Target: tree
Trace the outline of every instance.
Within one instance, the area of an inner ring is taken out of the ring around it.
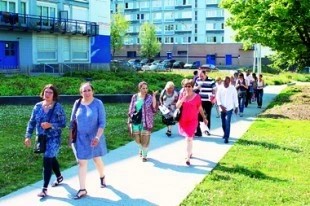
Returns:
[[[155,27],[154,25],[147,22],[146,22],[141,25],[139,34],[140,44],[141,45],[140,50],[140,55],[143,57],[149,58],[153,58],[159,53],[161,49],[161,45],[156,36],[156,32]]]
[[[221,6],[229,11],[233,15],[226,21],[227,25],[232,27],[236,32],[236,40],[249,44],[260,43],[264,46],[269,46],[272,50],[277,52],[277,65],[283,65],[289,66],[296,65],[300,68],[306,65],[310,65],[310,28],[309,24],[310,20],[310,0],[222,0]]]
[[[129,23],[122,14],[118,13],[116,13],[112,15],[111,30],[111,40],[112,56],[114,57],[116,51],[118,51],[123,47],[124,41],[125,36],[126,38],[126,33],[129,26]]]

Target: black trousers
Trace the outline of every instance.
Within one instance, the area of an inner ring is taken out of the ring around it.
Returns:
[[[56,158],[57,157],[50,158],[44,157],[43,160],[43,181],[44,179],[43,187],[46,188],[47,188],[50,181],[52,174],[52,170],[55,173],[56,177],[60,177],[61,175],[59,164]]]
[[[208,125],[207,125],[210,130],[211,128],[211,112],[213,104],[212,105],[211,101],[202,101],[202,107],[206,116],[208,121]],[[196,133],[200,134],[202,133],[200,127],[200,125],[199,122],[197,127]],[[201,121],[202,123],[203,119],[201,115],[200,114],[199,112],[198,119],[200,123]]]

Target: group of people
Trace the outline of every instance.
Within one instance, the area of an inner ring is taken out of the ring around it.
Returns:
[[[178,93],[172,81],[167,82],[165,87],[161,92],[159,98],[159,105],[163,108],[162,121],[167,127],[166,134],[169,138],[172,134],[171,128],[176,122],[174,117],[177,110],[181,111],[178,123],[178,130],[180,135],[184,137],[185,141],[186,154],[185,163],[190,166],[190,160],[193,154],[193,141],[194,137],[201,137],[203,132],[210,136],[211,120],[211,112],[213,105],[215,105],[221,118],[222,124],[224,142],[228,143],[230,132],[231,117],[233,112],[242,114],[248,90],[252,85],[257,99],[258,107],[261,107],[262,101],[264,82],[260,73],[258,80],[254,74],[253,81],[244,79],[243,73],[239,73],[238,78],[226,76],[223,82],[220,78],[216,81],[208,76],[208,72],[201,70],[191,79],[183,79],[181,83],[182,88]],[[73,144],[72,133],[70,133],[69,141],[74,150],[78,164],[79,189],[74,198],[79,199],[87,194],[86,185],[87,163],[92,158],[99,173],[98,183],[102,188],[106,187],[104,165],[101,157],[107,153],[107,147],[104,132],[106,125],[106,113],[102,101],[94,97],[94,89],[90,82],[81,83],[80,90],[81,98],[75,101],[72,109],[70,123],[70,129],[72,129],[74,120],[77,125],[77,137]],[[58,91],[54,85],[48,84],[42,90],[40,95],[43,101],[37,103],[34,107],[29,121],[27,126],[24,143],[27,147],[31,147],[31,137],[34,130],[36,131],[36,137],[43,134],[47,136],[46,149],[43,156],[43,187],[38,196],[43,197],[47,196],[47,190],[53,172],[55,173],[56,179],[52,186],[57,186],[63,182],[63,177],[60,170],[57,155],[60,149],[62,128],[66,127],[66,116],[62,106],[58,101]],[[143,81],[138,84],[138,92],[132,96],[128,112],[129,122],[131,134],[138,146],[138,154],[141,158],[143,162],[147,161],[148,148],[150,143],[150,137],[154,124],[154,117],[158,108],[157,98],[158,90],[149,95],[148,88],[148,84]],[[200,126],[200,122],[204,122],[206,130],[202,131]]]
[[[261,73],[257,78],[256,73],[250,73],[252,72],[248,69],[245,75],[241,72],[236,72],[231,78],[231,84],[235,86],[237,90],[238,94],[239,110],[239,116],[242,117],[244,113],[244,108],[249,107],[247,106],[256,100],[257,102],[257,107],[260,108],[262,107],[263,99],[263,89],[265,85],[265,83],[263,79],[263,75]]]
[[[72,120],[76,120],[77,126],[77,135],[75,143],[72,146],[76,152],[76,157],[78,161],[78,175],[80,188],[74,198],[75,199],[79,199],[87,194],[86,183],[87,163],[89,159],[93,159],[94,162],[99,174],[98,182],[102,188],[106,187],[105,179],[104,166],[101,156],[105,155],[107,152],[107,148],[104,134],[104,130],[106,125],[106,115],[104,106],[101,100],[94,97],[94,88],[89,82],[81,83],[80,90],[81,99],[75,101],[72,109],[70,129],[72,126]],[[61,173],[57,157],[60,148],[62,128],[66,127],[66,116],[62,106],[58,101],[58,92],[55,86],[51,84],[47,84],[42,90],[40,95],[43,101],[36,103],[34,107],[29,121],[27,126],[24,143],[27,147],[31,147],[31,137],[34,130],[36,131],[36,136],[42,135],[46,135],[46,148],[43,157],[43,187],[41,191],[38,195],[40,197],[46,197],[49,183],[53,172],[56,174],[56,181],[52,183],[52,187],[55,187],[62,183],[64,178]]]

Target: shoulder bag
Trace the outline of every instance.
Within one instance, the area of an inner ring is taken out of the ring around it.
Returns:
[[[44,133],[42,134],[40,134],[36,137],[35,142],[34,149],[34,153],[45,153],[46,149],[47,137],[44,130]],[[56,102],[49,116],[48,122],[50,122],[52,116],[54,112],[54,110],[56,106],[57,102]]]

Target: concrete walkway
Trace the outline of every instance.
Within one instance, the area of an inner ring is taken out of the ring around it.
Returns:
[[[194,139],[193,157],[190,167],[185,164],[185,153],[186,149],[184,139],[178,135],[176,125],[173,129],[173,134],[171,138],[165,137],[165,129],[152,133],[148,162],[143,163],[137,154],[138,150],[135,143],[131,142],[124,146],[110,152],[103,158],[106,165],[106,179],[108,187],[104,189],[99,187],[99,178],[93,163],[89,162],[89,170],[87,178],[87,189],[88,193],[87,197],[77,200],[72,199],[79,188],[77,173],[77,165],[62,172],[65,179],[63,184],[55,188],[49,187],[47,198],[41,199],[36,196],[42,186],[42,180],[36,183],[21,189],[6,196],[0,198],[0,206],[18,206],[22,205],[31,206],[43,205],[48,206],[68,206],[72,205],[81,206],[122,205],[151,205],[170,206],[179,205],[186,197],[203,179],[216,165],[239,138],[246,132],[253,122],[255,118],[262,110],[257,108],[257,104],[252,103],[245,110],[243,118],[233,115],[232,122],[230,144],[224,144],[222,137],[223,133],[221,127],[220,118],[216,118],[215,111],[213,108],[211,136],[200,137]],[[263,106],[265,108],[272,100],[285,86],[267,86],[265,90]],[[53,176],[52,181],[56,178]]]

